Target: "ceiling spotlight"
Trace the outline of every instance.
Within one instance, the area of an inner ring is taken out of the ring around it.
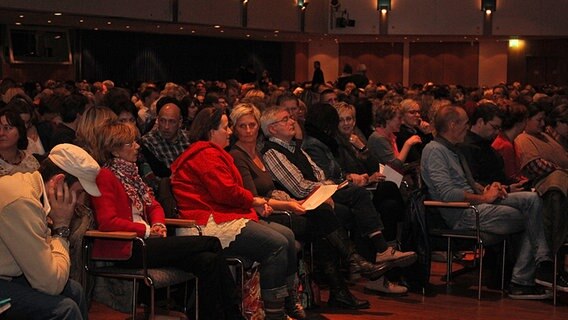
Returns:
[[[481,11],[485,11],[486,14],[489,15],[494,11],[496,11],[496,1],[498,0],[481,0]]]
[[[391,10],[391,0],[377,0],[377,10],[380,10],[382,14],[386,14],[387,12]]]

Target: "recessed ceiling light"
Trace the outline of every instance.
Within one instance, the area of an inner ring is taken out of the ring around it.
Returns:
[[[63,14],[60,12],[56,12],[55,11],[54,16],[60,16]]]
[[[130,29],[130,26],[128,25],[127,24],[126,29]]]
[[[274,33],[279,33],[279,30],[274,30]]]
[[[160,29],[158,28],[162,27],[160,25],[156,25],[156,28]]]
[[[107,25],[111,25],[112,23],[113,22],[109,21],[108,20]]]
[[[24,15],[19,15],[19,18],[24,18]]]
[[[252,35],[249,34],[247,34],[246,37],[248,38]]]
[[[194,30],[191,31],[192,34],[197,32]]]
[[[214,28],[219,29],[217,28],[221,28],[221,26],[219,25],[214,25]]]
[[[22,24],[20,22],[16,22],[15,25],[19,26]]]
[[[224,30],[220,30],[220,33],[224,33]]]
[[[96,27],[95,26],[94,30],[97,31],[100,29]]]
[[[185,28],[183,27],[179,27],[179,30],[183,30]]]
[[[80,19],[79,22],[82,23],[85,21],[82,19]]]
[[[50,20],[48,20],[47,23],[52,23],[52,21]]]

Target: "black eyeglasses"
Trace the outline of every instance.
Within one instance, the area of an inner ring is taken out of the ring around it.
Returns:
[[[291,118],[289,116],[285,116],[285,117],[277,121],[271,123],[270,125],[272,125],[280,123],[287,123]]]

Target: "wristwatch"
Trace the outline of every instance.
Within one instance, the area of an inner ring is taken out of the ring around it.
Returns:
[[[59,237],[63,238],[68,239],[70,235],[70,228],[66,226],[62,226],[64,227],[59,227],[54,229],[53,228],[51,233],[52,237]]]

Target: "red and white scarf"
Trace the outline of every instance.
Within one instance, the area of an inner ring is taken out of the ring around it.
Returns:
[[[113,158],[104,166],[115,174],[124,187],[128,196],[131,200],[133,206],[141,212],[144,212],[144,206],[152,204],[153,193],[152,191],[139,175],[136,163],[130,162],[120,158]]]

